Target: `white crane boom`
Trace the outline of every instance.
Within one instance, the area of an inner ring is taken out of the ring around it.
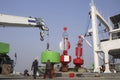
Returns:
[[[20,26],[27,27],[34,27],[32,26],[36,27],[45,26],[45,24],[43,20],[39,18],[23,17],[19,16],[8,15],[4,14],[0,14],[0,25],[7,26],[18,26],[22,27]]]
[[[43,31],[40,32],[41,40],[43,40],[44,35],[44,31],[48,31],[49,30],[45,25],[44,20],[42,18],[38,18],[26,17],[17,16],[2,14],[0,14],[0,26],[1,24],[0,28],[2,26],[7,27],[5,26],[10,26],[14,27],[12,26],[17,27],[36,27],[37,29],[37,27],[41,29]]]

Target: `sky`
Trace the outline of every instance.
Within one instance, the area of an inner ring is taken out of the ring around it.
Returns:
[[[87,31],[86,30],[88,24],[89,16],[88,14],[90,10],[90,4],[91,0],[0,0],[0,13],[5,14],[20,16],[29,17],[29,16],[36,17],[44,18],[46,25],[49,29],[49,40],[46,37],[45,39],[42,43],[40,40],[40,36],[39,34],[40,30],[37,28],[30,28],[14,27],[10,27],[8,26],[4,28],[2,27],[0,27],[0,42],[10,43],[10,50],[9,54],[12,59],[14,59],[14,54],[17,53],[17,63],[15,67],[15,70],[21,72],[22,72],[26,69],[30,70],[32,63],[32,62],[36,57],[40,58],[42,51],[45,51],[46,49],[46,43],[49,41],[50,47],[50,49],[59,52],[61,55],[62,53],[62,52],[59,47],[59,44],[62,39],[63,27],[67,26],[66,27],[68,28],[69,40],[71,43],[71,47],[69,51],[68,50],[68,54],[72,56],[72,59],[76,58],[75,57],[75,49],[78,39],[78,35],[83,34]],[[111,16],[120,13],[120,4],[119,6],[120,0],[94,0],[96,6],[98,10],[105,18],[106,20]],[[83,57],[84,61],[85,61],[83,66],[89,68],[90,66],[93,62],[94,57],[92,51],[92,50],[84,41],[83,43]],[[72,61],[69,65],[72,67],[74,66]],[[39,65],[43,65],[40,61]]]

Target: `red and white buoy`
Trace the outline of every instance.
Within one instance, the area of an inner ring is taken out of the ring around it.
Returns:
[[[82,67],[80,66],[84,64],[84,60],[82,58],[82,52],[83,48],[82,50],[82,44],[83,40],[81,36],[78,36],[79,40],[78,39],[77,47],[75,49],[76,53],[75,51],[76,55],[76,57],[77,58],[73,59],[73,63],[75,64],[75,67],[80,68],[78,67]]]
[[[68,55],[68,51],[70,48],[70,43],[68,39],[67,27],[64,27],[64,31],[62,35],[62,41],[60,43],[60,48],[63,52],[61,56],[60,55],[61,68],[62,73],[63,72],[67,72],[68,70],[68,63],[71,62],[71,57],[72,56]]]

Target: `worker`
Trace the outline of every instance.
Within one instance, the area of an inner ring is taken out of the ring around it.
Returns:
[[[35,59],[32,64],[31,70],[33,70],[33,78],[36,79],[36,75],[38,70],[38,61],[39,60]]]
[[[47,60],[45,73],[44,76],[45,79],[48,74],[49,78],[52,78],[52,72],[51,74],[52,70],[52,65],[50,61],[51,60]]]
[[[24,76],[29,76],[28,70],[26,68],[24,71]]]

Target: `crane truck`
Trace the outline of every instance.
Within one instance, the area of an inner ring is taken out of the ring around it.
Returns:
[[[38,28],[40,29],[40,40],[43,41],[44,39],[44,37],[45,31],[49,31],[48,26],[47,28],[44,22],[44,19],[43,18],[39,18],[27,17],[17,16],[4,14],[0,14],[0,27],[27,27],[25,28],[29,27]],[[14,60],[11,59],[8,54],[9,52],[9,47],[10,45],[8,43],[0,42],[0,74],[3,74],[1,73],[6,71],[10,73],[12,73],[14,69],[13,70],[14,66]],[[8,68],[4,68],[7,66],[2,66],[5,64],[9,64],[10,65],[6,67]],[[10,70],[8,71],[6,70]]]

